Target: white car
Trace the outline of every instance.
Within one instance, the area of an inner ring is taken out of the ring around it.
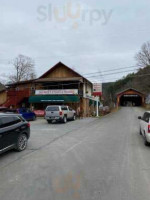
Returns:
[[[73,109],[68,106],[62,105],[64,106],[55,105],[51,105],[53,106],[47,106],[46,110],[45,111],[45,119],[46,119],[48,123],[50,123],[55,120],[55,121],[59,121],[65,123],[69,120],[76,120],[76,113]]]
[[[140,134],[144,137],[145,145],[148,146],[150,145],[150,111],[148,111],[144,113],[143,117],[139,116],[138,119],[140,119]]]

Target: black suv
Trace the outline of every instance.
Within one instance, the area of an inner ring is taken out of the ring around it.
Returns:
[[[22,151],[27,147],[27,143],[30,136],[30,125],[21,115],[15,114],[6,114],[0,113],[0,153],[2,153],[11,149],[15,149],[18,151]]]

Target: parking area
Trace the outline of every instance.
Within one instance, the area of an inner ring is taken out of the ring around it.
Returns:
[[[49,199],[64,200],[73,200],[77,199],[84,200],[100,199],[125,200],[123,199],[149,200],[150,192],[149,188],[150,182],[150,173],[149,169],[150,163],[150,148],[144,146],[143,138],[139,133],[139,123],[138,116],[143,114],[143,108],[127,108],[122,108],[115,112],[100,119],[96,118],[87,118],[75,121],[71,121],[66,124],[49,124],[43,119],[39,119],[35,122],[31,122],[31,136],[27,150],[20,153],[13,151],[8,152],[0,156],[0,165],[1,169],[0,176],[0,199],[7,200],[37,200]]]
[[[75,131],[91,123],[97,119],[93,118],[89,118],[79,119],[75,121],[69,121],[65,124],[61,123],[56,123],[48,124],[46,120],[42,118],[39,118],[35,121],[30,122],[31,126],[31,136],[28,142],[28,146],[26,150],[22,152],[19,152],[19,153],[13,150],[7,152],[1,155],[0,156],[0,167],[2,168],[7,166],[20,159],[22,159],[29,154],[30,154],[41,149],[45,148],[49,145],[56,141],[58,139],[66,135],[72,133],[70,132]]]

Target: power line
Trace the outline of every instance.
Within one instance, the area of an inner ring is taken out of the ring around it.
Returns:
[[[142,74],[138,75],[131,75],[128,77],[132,78],[141,77],[147,76],[150,76],[150,74]],[[108,80],[117,79],[115,77],[111,79],[105,79]],[[121,78],[117,80],[115,81],[121,80]],[[123,78],[122,77],[122,79],[123,79]]]
[[[135,66],[131,66],[129,67],[116,68],[109,70],[101,71],[102,74],[104,72],[117,71],[123,69],[133,68],[138,69],[140,69]],[[95,73],[91,73],[83,74],[84,75],[88,75],[100,73],[100,72],[93,72]]]
[[[129,72],[134,72],[134,70],[130,70],[126,71],[116,72],[115,73],[103,74],[103,76],[105,76],[117,74]],[[99,75],[94,75],[96,76],[89,76],[86,78],[90,78],[99,77]]]
[[[67,86],[67,85],[78,85],[79,83],[74,83],[72,82],[72,83],[68,83],[68,84],[57,84],[57,85],[55,84],[55,85],[52,85],[52,84],[46,85],[46,86],[41,86],[41,88],[46,88],[48,87],[51,86],[51,87],[57,87],[60,86],[63,87],[63,86]],[[132,75],[128,77],[135,78],[135,77],[144,77],[144,76],[150,76],[150,73],[149,74],[139,74],[139,75]],[[31,87],[26,87],[26,89],[31,89]],[[108,80],[113,80],[109,78]],[[116,80],[116,81],[121,80],[121,79]],[[113,78],[113,79],[117,79],[117,78]],[[106,80],[107,80],[107,79]],[[115,81],[115,80],[114,80]],[[8,85],[9,86],[9,85]]]

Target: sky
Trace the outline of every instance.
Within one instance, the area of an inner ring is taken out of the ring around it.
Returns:
[[[87,77],[94,82],[109,82],[120,78],[131,71],[130,66],[136,66],[135,55],[140,49],[143,43],[150,40],[150,25],[149,27],[150,15],[149,10],[150,4],[150,0],[120,0],[100,0],[79,0],[74,1],[60,0],[53,1],[47,0],[38,0],[34,1],[28,0],[24,1],[16,0],[1,0],[0,5],[0,81],[8,80],[6,77],[15,72],[13,70],[12,60],[20,54],[31,57],[35,62],[35,70],[38,77],[53,66],[60,61]],[[109,71],[118,68],[124,68],[125,72],[108,75]],[[94,73],[98,72],[95,77],[91,77],[90,73]]]

